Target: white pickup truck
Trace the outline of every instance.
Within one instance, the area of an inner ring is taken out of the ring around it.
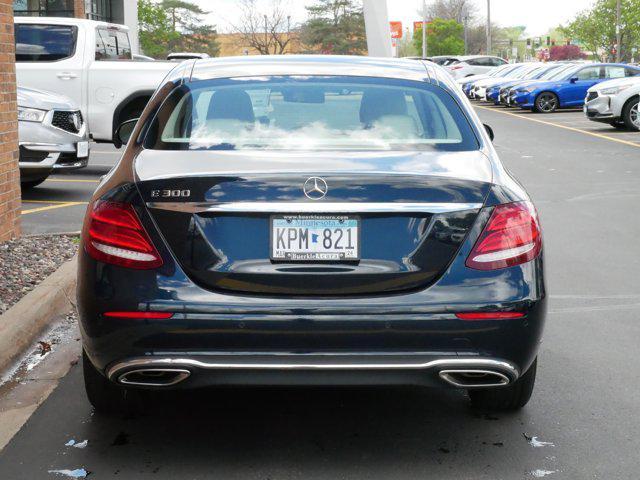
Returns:
[[[114,132],[122,122],[139,116],[150,97],[167,73],[176,66],[176,62],[133,62],[127,27],[98,21],[69,18],[37,17],[15,17],[15,24],[17,82],[19,86],[51,91],[71,98],[79,107],[88,125],[91,136],[96,142],[114,142]]]

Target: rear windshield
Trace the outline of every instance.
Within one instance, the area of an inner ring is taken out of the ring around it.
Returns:
[[[454,99],[442,88],[421,82],[361,77],[293,76],[206,80],[183,85],[172,92],[158,112],[145,139],[145,148],[168,150],[322,150],[414,150],[435,149],[460,151],[478,149],[477,139],[465,115]]]
[[[75,51],[77,32],[76,27],[72,26],[39,24],[15,24],[15,53],[17,62],[32,62],[55,61],[65,59],[73,56]]]

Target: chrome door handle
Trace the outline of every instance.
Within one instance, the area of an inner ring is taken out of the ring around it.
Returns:
[[[57,75],[57,77],[63,80],[68,80],[77,78],[77,74],[70,72],[59,72]]]

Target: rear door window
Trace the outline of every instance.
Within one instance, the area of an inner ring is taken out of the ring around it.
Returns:
[[[130,43],[127,33],[116,29],[110,29],[98,28],[96,31],[96,42],[95,59],[99,61],[128,60],[132,59]]]
[[[580,80],[595,80],[600,78],[601,67],[590,67],[584,68],[577,72],[575,76]]]
[[[614,79],[621,78],[625,77],[626,71],[625,73],[626,68],[619,66],[608,66],[606,67],[605,68],[605,78],[610,79]]]
[[[72,57],[75,53],[77,38],[77,28],[73,26],[45,24],[21,24],[17,23],[15,26],[15,54],[17,62],[38,62],[57,61]]]

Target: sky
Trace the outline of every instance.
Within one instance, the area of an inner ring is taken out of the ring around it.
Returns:
[[[566,22],[574,17],[576,13],[590,6],[595,0],[528,0],[491,0],[491,20],[501,26],[525,25],[527,29],[527,34],[531,36],[544,34],[551,28]],[[211,12],[207,20],[216,25],[221,32],[227,32],[231,30],[230,26],[238,21],[237,0],[193,0],[204,9]],[[404,26],[411,26],[414,21],[420,20],[418,13],[422,0],[387,0],[390,20],[402,21]],[[313,0],[282,0],[289,2],[293,23],[302,22],[305,18],[305,5],[313,4]],[[474,0],[479,17],[486,17],[486,0]]]

